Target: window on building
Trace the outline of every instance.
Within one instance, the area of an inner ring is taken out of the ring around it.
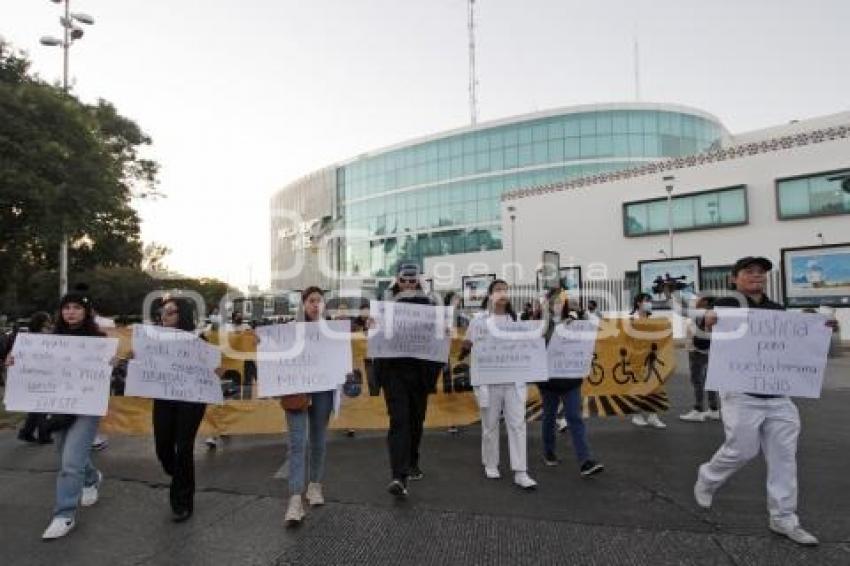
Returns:
[[[841,187],[841,181],[834,178],[850,172],[850,170],[828,172],[805,176],[776,180],[776,188],[778,207],[778,214],[780,219],[789,219],[840,214],[850,214],[850,193],[844,192]]]
[[[734,187],[705,191],[672,197],[672,218],[674,231],[694,230],[744,224],[748,221],[745,185]],[[661,198],[623,204],[624,232],[625,236],[641,236],[668,232],[668,206],[666,198]]]

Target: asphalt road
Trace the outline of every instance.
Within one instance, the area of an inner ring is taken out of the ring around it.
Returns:
[[[77,528],[67,538],[45,544],[39,537],[49,521],[54,494],[56,456],[53,447],[26,445],[16,440],[13,430],[0,430],[0,565],[156,565],[459,564],[624,564],[637,565],[850,564],[850,476],[847,472],[850,449],[850,356],[830,361],[824,394],[821,400],[799,400],[803,423],[799,454],[800,514],[804,526],[822,539],[818,548],[802,548],[767,531],[763,461],[756,459],[718,492],[712,511],[701,511],[691,499],[697,465],[709,458],[723,438],[720,423],[687,424],[676,417],[691,404],[685,357],[680,353],[680,368],[668,387],[675,408],[665,418],[668,430],[638,429],[622,418],[592,419],[588,422],[591,447],[607,471],[592,479],[580,479],[567,435],[558,435],[559,467],[543,466],[539,423],[529,424],[529,471],[541,484],[533,493],[513,488],[507,475],[500,481],[484,480],[480,465],[480,431],[472,425],[455,436],[439,429],[427,432],[423,444],[424,480],[411,484],[411,497],[398,503],[385,491],[388,469],[384,433],[331,434],[325,483],[326,506],[309,512],[302,526],[287,530],[282,523],[286,499],[285,436],[233,437],[214,453],[198,444],[195,516],[185,524],[170,523],[166,478],[157,465],[150,438],[116,437],[95,460],[106,476],[98,505],[79,512]],[[503,438],[503,473],[507,459],[507,445]]]

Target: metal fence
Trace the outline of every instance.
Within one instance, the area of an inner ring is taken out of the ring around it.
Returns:
[[[597,301],[599,311],[614,312],[631,310],[633,297],[639,292],[639,284],[637,274],[629,274],[625,279],[604,279],[583,281],[581,287],[579,295],[582,307],[586,307],[587,301],[591,299]],[[722,296],[730,293],[731,277],[728,273],[714,273],[705,273],[701,279],[701,293],[713,296]],[[532,284],[512,285],[509,289],[509,296],[512,304],[517,311],[521,310],[526,303],[533,303],[545,295],[544,291]],[[768,273],[766,293],[774,301],[781,302],[781,274],[777,271]]]

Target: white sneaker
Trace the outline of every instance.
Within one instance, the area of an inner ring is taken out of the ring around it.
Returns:
[[[97,451],[101,451],[107,448],[109,444],[108,437],[100,434],[96,434],[96,436],[92,444],[91,449]]]
[[[556,425],[559,432],[564,432],[569,429],[568,428],[568,423],[566,419],[564,418],[557,418],[556,421]]]
[[[771,520],[769,526],[770,530],[777,534],[785,536],[796,543],[801,545],[810,546],[814,546],[819,544],[818,539],[798,525],[791,527],[785,527],[778,524]]]
[[[294,495],[290,497],[284,520],[287,526],[293,526],[300,523],[303,518],[305,513],[304,510],[301,495]]]
[[[500,479],[501,476],[498,468],[485,467],[484,469],[485,477],[489,479]]]
[[[704,413],[706,419],[709,420],[721,420],[721,412],[718,410],[709,410]]]
[[[322,488],[320,483],[311,482],[308,485],[306,493],[306,498],[309,505],[313,506],[317,506],[324,505],[325,501],[323,497]]]
[[[704,422],[706,418],[707,413],[699,411],[693,409],[688,412],[679,416],[680,420],[691,422]]]
[[[103,480],[103,474],[99,471],[97,471],[97,479],[94,485],[83,487],[80,503],[82,507],[86,507],[94,505],[99,500],[99,488]]]
[[[646,418],[647,424],[659,429],[663,429],[668,426],[660,419],[656,413],[650,413]]]
[[[63,537],[69,533],[74,528],[75,524],[74,519],[62,517],[55,517],[42,535],[42,540],[51,540]]]
[[[640,427],[644,427],[648,425],[647,421],[643,414],[638,413],[633,416],[631,420],[632,424]]]
[[[713,499],[713,494],[711,490],[700,481],[698,479],[694,486],[694,496],[697,503],[702,509],[708,509],[711,507]]]
[[[525,471],[519,471],[515,472],[514,479],[514,484],[524,489],[530,490],[536,488],[537,482],[530,477]]]

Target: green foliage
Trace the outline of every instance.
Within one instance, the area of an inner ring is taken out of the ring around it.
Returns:
[[[139,218],[130,204],[132,196],[156,195],[157,164],[140,156],[140,150],[152,142],[135,122],[119,114],[114,105],[102,100],[91,107],[31,74],[27,59],[0,42],[0,232],[0,312],[17,311],[29,301],[27,282],[37,272],[57,268],[59,243],[63,232],[68,234],[71,242],[69,270],[72,274],[104,267],[138,269],[142,259]],[[52,296],[56,294],[58,278],[53,281]]]
[[[123,317],[137,317],[142,315],[144,301],[148,294],[157,291],[194,291],[203,297],[208,312],[214,307],[218,306],[221,299],[230,289],[226,283],[215,279],[174,278],[160,279],[136,268],[122,267],[101,268],[75,273],[70,282],[71,289],[78,283],[85,283],[88,287],[96,309],[101,315]],[[29,299],[22,312],[34,312],[38,310],[54,312],[59,304],[55,291],[57,276],[56,271],[44,271],[34,274],[28,281]]]

